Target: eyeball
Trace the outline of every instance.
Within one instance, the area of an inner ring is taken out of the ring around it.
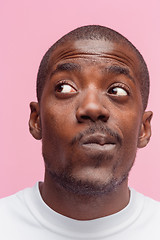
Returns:
[[[60,84],[56,87],[56,91],[59,93],[75,93],[76,92],[75,87],[74,89],[71,85],[62,83],[63,84]]]
[[[128,94],[128,92],[124,89],[121,87],[111,87],[108,91],[109,94],[119,96],[127,96]]]

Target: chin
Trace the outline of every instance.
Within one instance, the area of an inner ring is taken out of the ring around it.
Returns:
[[[102,177],[104,174],[103,172],[100,178],[99,175],[100,177],[100,172],[97,174],[93,171],[89,173],[90,172],[86,170],[86,172],[82,174],[82,170],[80,174],[76,173],[68,174],[68,171],[65,173],[58,174],[54,172],[49,172],[50,175],[55,183],[59,185],[59,187],[68,192],[77,195],[87,197],[96,197],[109,194],[112,192],[116,191],[116,190],[128,177],[128,172],[124,174],[119,178],[114,177],[111,173],[106,173],[105,177]]]

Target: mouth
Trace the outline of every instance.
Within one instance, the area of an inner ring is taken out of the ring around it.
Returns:
[[[82,147],[86,149],[87,150],[94,151],[98,151],[102,152],[102,151],[106,152],[107,150],[107,152],[113,150],[116,146],[116,141],[113,137],[99,134],[93,134],[95,135],[84,136],[81,142]]]

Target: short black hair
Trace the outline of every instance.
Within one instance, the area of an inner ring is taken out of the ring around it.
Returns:
[[[76,29],[66,34],[50,47],[43,57],[41,62],[39,68],[37,76],[37,98],[39,103],[40,101],[43,90],[49,71],[49,63],[50,57],[52,53],[59,45],[63,44],[68,41],[83,40],[104,40],[127,45],[132,50],[133,50],[137,57],[139,61],[139,74],[140,88],[142,99],[142,101],[144,109],[146,109],[148,101],[149,91],[150,82],[148,69],[144,59],[140,52],[137,49],[129,40],[119,33],[114,30],[104,26],[96,25],[86,25],[88,26],[83,26]]]

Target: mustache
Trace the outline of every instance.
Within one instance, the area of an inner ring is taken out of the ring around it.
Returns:
[[[94,124],[89,126],[88,128],[83,131],[79,133],[72,139],[71,144],[73,145],[79,142],[80,142],[80,141],[84,136],[96,133],[96,132],[101,133],[105,135],[108,135],[114,138],[116,141],[117,142],[121,145],[122,143],[122,139],[120,135],[118,133],[107,126],[105,126],[102,124],[94,123]]]

